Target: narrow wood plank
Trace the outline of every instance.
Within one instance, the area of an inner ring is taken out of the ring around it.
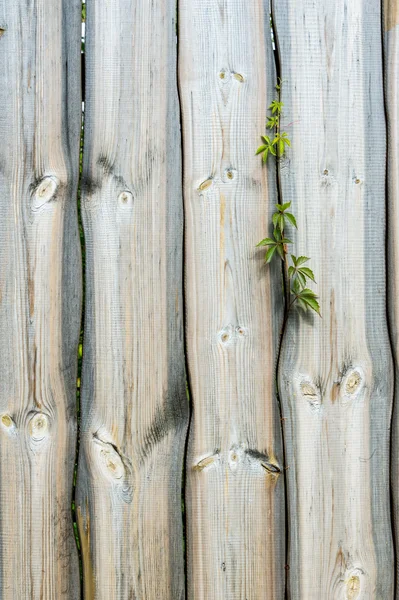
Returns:
[[[293,600],[360,598],[393,599],[393,562],[389,502],[389,431],[393,386],[391,357],[386,319],[385,242],[385,165],[386,159],[381,44],[381,17],[379,3],[366,0],[297,0],[280,0],[273,3],[282,67],[285,122],[293,122],[289,130],[293,145],[280,169],[284,202],[292,201],[298,220],[298,234],[294,233],[295,253],[311,257],[321,301],[322,317],[291,317],[284,341],[279,379],[285,422],[289,509],[289,597]]]
[[[399,104],[398,100],[399,88],[399,0],[383,0],[383,12],[384,69],[388,151],[387,180],[388,208],[388,300],[390,332],[394,358],[395,388],[391,451],[392,512],[394,527],[396,551],[398,550],[399,538],[399,407],[398,403],[399,395],[399,389],[397,383],[399,379],[399,232]],[[399,563],[398,552],[396,552],[396,597],[399,597]]]
[[[186,285],[187,351],[193,407],[187,462],[187,494],[188,598],[200,600],[282,599],[284,583],[284,486],[280,420],[275,395],[274,371],[281,313],[272,292],[280,293],[279,267],[271,272],[263,266],[263,253],[256,250],[255,245],[268,231],[273,205],[276,201],[276,168],[262,169],[260,158],[254,155],[264,129],[267,105],[274,96],[275,73],[269,22],[268,2],[262,1],[182,0],[179,4],[179,81],[183,112],[185,216],[186,220]]]
[[[80,106],[80,4],[75,0],[16,0],[12,2],[0,0],[0,338],[2,346],[0,361],[0,595],[3,600],[40,599],[76,599],[80,597],[78,564],[71,517],[72,478],[76,440],[76,366],[81,307],[81,270],[76,208],[76,197],[79,160]]]
[[[87,286],[82,401],[81,453],[78,480],[77,506],[83,553],[85,598],[165,600],[184,599],[184,561],[181,504],[181,479],[188,412],[184,371],[182,281],[182,248],[183,232],[179,116],[176,77],[176,8],[174,0],[113,0],[87,0],[85,149],[83,214],[86,240],[86,276]]]

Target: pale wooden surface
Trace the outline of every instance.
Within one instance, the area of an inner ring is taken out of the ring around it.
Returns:
[[[393,598],[393,554],[389,508],[389,431],[393,386],[392,367],[386,321],[385,248],[385,144],[381,43],[381,19],[379,3],[366,0],[297,0],[275,0],[274,13],[282,62],[284,121],[294,124],[288,129],[293,145],[281,167],[283,200],[292,201],[300,230],[294,235],[296,252],[310,256],[317,280],[323,317],[291,318],[284,342],[279,382],[282,394],[287,454],[289,511],[289,599],[294,600],[372,599],[389,600]]]
[[[183,341],[182,262],[183,230],[179,117],[176,78],[176,8],[174,0],[89,0],[87,4],[85,157],[83,181],[83,213],[86,241],[86,280],[87,284],[82,401],[82,423],[77,502],[80,535],[82,541],[85,599],[179,600],[184,598],[184,562],[181,505],[181,480],[188,409],[185,388]]]
[[[265,122],[267,104],[273,99],[275,79],[267,1],[182,0],[179,4],[179,83],[183,116],[185,217],[186,225],[185,264],[186,280],[187,352],[193,408],[186,471],[188,600],[282,600],[284,584],[284,517],[283,464],[279,417],[275,395],[274,370],[281,313],[272,292],[281,300],[279,268],[271,271],[263,266],[263,253],[255,249],[255,244],[267,234],[276,192],[276,168],[262,169],[261,160],[255,154]]]
[[[80,110],[80,4],[75,0],[38,0],[34,2],[0,0],[0,336],[2,347],[0,363],[0,596],[3,600],[76,599],[80,597],[78,564],[71,517],[72,476],[76,441],[76,364],[80,317],[81,268],[76,209],[76,195],[79,153]]]
[[[384,0],[383,7],[384,11],[383,28],[385,79],[385,95],[387,120],[388,154],[387,184],[388,200],[388,297],[389,319],[392,347],[394,356],[395,376],[396,385],[395,390],[392,429],[391,479],[392,487],[392,512],[397,550],[399,541],[399,408],[398,404],[399,396],[398,382],[399,374],[399,248],[399,103],[398,99],[399,89],[399,4],[398,0]],[[398,556],[396,556],[396,594],[399,598]]]

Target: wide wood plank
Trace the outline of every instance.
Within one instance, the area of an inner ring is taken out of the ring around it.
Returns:
[[[394,357],[395,388],[391,452],[392,513],[394,526],[396,550],[398,549],[399,537],[399,391],[397,383],[399,379],[399,99],[399,0],[384,0],[383,7],[383,27],[386,115],[387,119],[388,160],[387,175],[388,213],[388,302],[390,331]],[[396,596],[399,597],[399,566],[398,553],[396,553]]]
[[[184,598],[184,559],[181,506],[181,480],[188,410],[185,387],[185,370],[183,345],[182,256],[183,231],[179,116],[176,77],[176,8],[174,0],[87,0],[85,142],[83,197],[83,215],[86,244],[86,310],[82,389],[82,417],[77,506],[83,557],[85,599],[105,599],[179,600]]]
[[[320,295],[322,319],[315,315],[291,316],[283,345],[279,382],[285,420],[289,513],[289,597],[293,600],[356,598],[389,600],[393,598],[393,562],[389,502],[389,431],[393,387],[392,366],[386,319],[385,244],[385,139],[381,44],[381,17],[379,3],[366,0],[296,0],[277,0],[273,7],[282,67],[284,111],[292,146],[280,167],[283,201],[291,201],[298,220],[298,233],[293,233],[295,253],[310,256],[318,284],[315,288]]]
[[[255,152],[264,128],[267,106],[274,96],[275,72],[270,32],[268,2],[261,0],[182,0],[179,4],[179,82],[183,114],[185,214],[186,222],[185,266],[186,276],[187,353],[193,408],[187,462],[187,510],[188,598],[199,600],[283,599],[284,582],[284,485],[280,420],[275,394],[274,371],[281,320],[280,265],[271,271],[263,265],[263,254],[254,245],[268,233],[273,205],[276,200],[276,167],[263,168]]]
[[[12,2],[0,0],[0,338],[2,347],[0,358],[0,596],[3,600],[42,599],[76,599],[80,597],[78,564],[71,517],[72,479],[76,440],[76,366],[81,307],[81,270],[76,208],[76,195],[79,160],[80,106],[80,4],[75,0],[16,0]]]

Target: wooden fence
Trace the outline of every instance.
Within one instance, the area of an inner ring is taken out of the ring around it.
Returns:
[[[113,0],[86,0],[85,83],[81,78],[81,3],[77,0],[0,0],[0,531],[0,600],[9,600],[357,600],[399,600],[397,549],[399,545],[399,361],[399,0],[303,0],[241,0]],[[292,202],[299,229],[291,231],[295,252],[311,256],[323,318],[292,312],[281,340],[283,317],[282,271],[277,261],[266,267],[256,243],[271,232],[271,216],[278,201]],[[292,144],[283,159],[263,164],[255,153],[279,76],[283,81],[284,122]],[[83,367],[77,403],[78,345],[84,311]],[[85,93],[83,164],[80,169],[82,89]],[[78,196],[84,234],[83,258],[79,239]]]

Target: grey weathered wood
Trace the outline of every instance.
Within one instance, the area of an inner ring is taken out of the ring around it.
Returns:
[[[187,354],[193,404],[193,414],[187,460],[187,502],[188,598],[197,600],[282,599],[284,583],[284,517],[283,464],[279,415],[275,395],[274,371],[281,313],[280,279],[278,265],[272,272],[263,266],[263,254],[254,247],[267,233],[276,196],[276,168],[264,169],[255,153],[264,129],[267,105],[274,96],[275,72],[270,33],[268,3],[264,1],[182,0],[179,4],[179,83],[183,111],[186,278]]]
[[[80,109],[80,4],[75,0],[0,1],[0,341],[0,596],[3,600],[42,599],[76,599],[80,597],[78,564],[71,517],[72,478],[76,440],[76,364],[81,306],[81,271],[76,209],[76,197],[79,157]]]
[[[288,128],[293,145],[281,167],[283,201],[291,201],[298,218],[298,233],[294,233],[294,253],[311,257],[321,301],[322,320],[315,315],[291,318],[284,341],[279,379],[285,420],[289,509],[289,597],[293,600],[356,598],[393,599],[393,556],[389,508],[389,431],[392,395],[392,365],[386,321],[385,289],[385,140],[381,44],[381,19],[379,3],[365,0],[274,1],[274,13],[282,65],[284,121],[293,124]]]
[[[398,0],[383,0],[383,28],[386,112],[387,118],[388,159],[387,178],[388,212],[388,300],[390,331],[394,357],[395,386],[394,409],[392,427],[392,454],[391,471],[392,493],[392,512],[397,551],[399,540],[399,408],[398,404],[399,396],[398,382],[399,378],[399,236],[399,104],[398,100],[399,86],[399,4]],[[399,566],[397,553],[396,558],[396,596],[399,597]]]
[[[188,411],[185,386],[183,338],[182,267],[183,229],[179,116],[176,77],[176,8],[174,0],[113,0],[87,0],[85,142],[83,212],[86,246],[86,307],[82,402],[82,420],[77,505],[83,556],[85,598],[161,600],[178,600],[184,597],[184,559],[181,504],[181,480]]]

